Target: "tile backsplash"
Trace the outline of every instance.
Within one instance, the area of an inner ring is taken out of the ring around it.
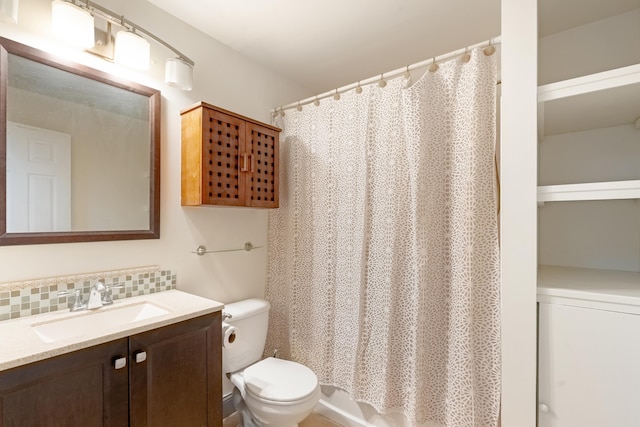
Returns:
[[[122,284],[122,288],[113,288],[112,292],[114,300],[175,289],[176,285],[176,273],[170,270],[162,270],[156,266],[134,268],[47,278],[0,284],[0,321],[60,310],[66,310],[74,301],[73,291],[80,289],[83,295],[83,300],[87,300],[92,286],[96,281],[102,280],[105,284],[115,286]],[[62,291],[68,291],[69,295],[62,296],[57,294]]]

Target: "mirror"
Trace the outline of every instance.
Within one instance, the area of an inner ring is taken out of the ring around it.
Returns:
[[[42,51],[0,37],[0,245],[52,243],[159,238],[160,162],[160,91],[123,80],[94,69],[56,58]]]

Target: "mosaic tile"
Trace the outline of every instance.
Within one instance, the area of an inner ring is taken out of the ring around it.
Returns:
[[[160,270],[156,267],[142,267],[126,270],[119,270],[40,279],[4,284],[0,284],[0,317],[0,321],[42,313],[68,309],[75,299],[73,295],[58,295],[62,291],[72,293],[76,290],[82,290],[83,300],[88,299],[92,284],[97,280],[101,280],[108,285],[117,285],[122,287],[112,289],[113,300],[173,289],[176,287],[176,273],[170,270]]]

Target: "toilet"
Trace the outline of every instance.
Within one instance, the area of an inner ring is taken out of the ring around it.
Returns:
[[[266,341],[270,305],[267,301],[259,299],[249,299],[225,305],[224,313],[229,316],[223,321],[236,328],[234,341],[222,347],[223,370],[235,387],[233,393],[233,400],[236,410],[241,414],[243,427],[261,427],[265,426],[284,427],[295,427],[312,412],[320,397],[320,387],[316,376],[311,369],[298,363],[272,357],[261,359]]]

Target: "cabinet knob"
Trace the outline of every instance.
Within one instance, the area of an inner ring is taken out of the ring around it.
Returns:
[[[119,357],[114,360],[114,368],[117,369],[115,370],[124,368],[126,365],[126,358],[124,357]]]
[[[147,355],[145,351],[140,351],[135,354],[135,359],[136,363],[140,363],[144,362],[147,358]]]
[[[539,406],[539,411],[542,413],[548,413],[550,411],[549,407],[545,404],[544,403],[540,403]]]

